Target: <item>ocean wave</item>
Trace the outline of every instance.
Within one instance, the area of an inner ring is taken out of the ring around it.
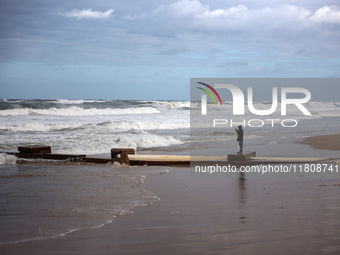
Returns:
[[[56,131],[61,130],[74,129],[82,127],[87,125],[89,124],[73,123],[69,124],[69,123],[48,124],[47,124],[36,122],[32,123],[8,125],[6,125],[0,126],[0,130],[6,131],[17,132],[29,132],[27,131],[34,132],[41,132]]]
[[[10,155],[5,153],[0,153],[0,165],[9,164],[16,164],[17,159],[14,155]]]
[[[141,121],[106,121],[108,122],[97,123],[99,124],[85,123],[49,123],[33,122],[22,124],[18,124],[0,125],[0,131],[21,132],[40,132],[59,131],[63,131],[79,129],[88,129],[86,130],[95,129],[100,127],[106,130],[114,130],[119,132],[123,131],[138,130],[163,130],[186,129],[190,129],[190,122],[188,121],[167,122],[153,121],[139,122]]]
[[[340,102],[322,102],[312,101],[307,103],[303,104],[305,108],[313,114],[318,114],[322,113],[325,117],[329,116],[325,113],[332,112],[331,116],[338,114],[340,114]],[[208,112],[210,108],[216,111],[227,111],[231,113],[233,108],[233,102],[223,102],[223,106],[216,105],[212,102],[208,102]],[[299,108],[291,104],[287,104],[287,114],[295,116],[300,115],[304,115]],[[259,110],[263,110],[270,109],[272,102],[263,101],[265,102],[254,102],[253,104],[255,109]],[[201,102],[193,102],[190,108],[200,110],[201,106]],[[281,103],[278,103],[276,110],[272,115],[281,115]],[[246,103],[245,106],[245,114],[251,114]]]
[[[140,134],[126,133],[119,134],[114,134],[96,135],[96,138],[91,137],[87,137],[87,139],[78,139],[76,136],[71,139],[63,140],[58,140],[58,142],[54,142],[53,150],[55,153],[78,154],[84,154],[88,155],[95,154],[105,154],[110,153],[111,148],[133,148],[136,150],[148,148],[165,147],[176,145],[183,144],[183,142],[169,135],[165,136],[153,134],[145,133]]]
[[[25,108],[2,110],[0,112],[0,116],[13,116],[36,115],[41,115],[64,116],[86,116],[109,115],[113,115],[134,114],[150,114],[159,113],[159,111],[152,107],[142,107],[122,108],[124,109],[116,108],[112,109],[112,108],[99,109],[95,108],[86,109],[74,106],[67,108],[60,108],[38,109]]]
[[[154,105],[163,107],[171,109],[184,108],[190,108],[190,101],[151,101]]]
[[[54,103],[65,104],[75,104],[92,103],[98,103],[107,102],[107,100],[84,100],[80,99],[78,100],[62,99],[56,99],[56,102]]]
[[[312,114],[313,115],[324,117],[340,117],[340,109],[339,104],[331,102],[310,102],[307,104],[307,108]]]
[[[6,99],[0,99],[0,102],[9,103],[19,103],[25,101],[23,100]]]
[[[76,100],[60,99],[56,99],[55,103],[64,104],[83,104],[84,102],[84,100]]]
[[[331,118],[340,117],[340,113],[339,111],[335,111],[331,112],[330,111],[326,111],[326,112],[317,113],[322,117],[326,117]]]
[[[117,139],[118,144],[126,145],[126,147],[131,147],[136,149],[141,148],[150,148],[161,147],[165,147],[173,145],[178,145],[184,143],[181,141],[176,139],[171,136],[162,136],[151,134],[143,134],[141,135],[119,135],[118,140]]]
[[[99,125],[105,126],[113,129],[122,130],[164,130],[183,129],[189,129],[190,127],[190,122],[188,121],[167,122],[153,121],[145,122],[137,121],[110,121],[98,124]]]

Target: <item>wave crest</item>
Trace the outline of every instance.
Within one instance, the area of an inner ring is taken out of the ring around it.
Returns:
[[[94,108],[86,109],[74,106],[66,108],[59,108],[39,109],[23,108],[19,109],[15,109],[1,110],[0,112],[0,116],[12,116],[35,115],[41,115],[64,116],[86,116],[107,115],[112,115],[135,114],[151,114],[160,113],[158,110],[152,107],[144,107],[122,108],[123,109],[117,108],[110,108],[100,109]]]
[[[17,159],[14,155],[10,155],[5,153],[0,153],[0,165],[9,164],[16,164]]]

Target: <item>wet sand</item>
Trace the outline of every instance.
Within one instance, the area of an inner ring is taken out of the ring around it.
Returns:
[[[98,229],[82,230],[60,238],[29,242],[12,245],[5,245],[0,248],[1,254],[340,254],[340,197],[340,174],[314,174],[304,175],[270,174],[266,175],[250,174],[243,176],[237,174],[221,175],[210,177],[193,177],[188,168],[175,168],[168,174],[149,177],[143,187],[157,195],[162,199],[154,205],[141,208],[132,214],[119,217],[110,224]]]
[[[306,138],[299,142],[302,144],[307,144],[311,146],[315,149],[322,150],[340,150],[340,134],[332,134],[330,135],[314,136]]]
[[[312,173],[268,173],[263,175],[258,173],[222,173],[209,176],[193,174],[191,168],[173,168],[167,174],[148,177],[140,188],[147,190],[160,198],[160,202],[139,209],[131,214],[117,217],[112,223],[96,229],[81,230],[59,238],[5,245],[0,246],[0,254],[165,254],[313,254],[340,254],[340,172]],[[306,145],[291,142],[288,146],[290,154],[295,151],[314,151]],[[271,149],[273,155],[283,150],[288,151],[286,146],[280,144],[278,152]],[[266,150],[270,150],[267,145]]]

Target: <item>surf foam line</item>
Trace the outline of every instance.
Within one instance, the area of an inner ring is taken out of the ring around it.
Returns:
[[[63,116],[87,116],[108,115],[113,115],[136,114],[151,114],[160,113],[158,110],[152,107],[146,107],[124,108],[106,108],[102,109],[94,108],[86,109],[74,106],[66,108],[56,108],[42,109],[22,108],[3,110],[0,111],[0,116],[13,116],[36,115],[40,115]]]
[[[0,165],[12,164],[16,164],[17,160],[17,157],[13,156],[15,155],[11,155],[4,153],[0,153]]]

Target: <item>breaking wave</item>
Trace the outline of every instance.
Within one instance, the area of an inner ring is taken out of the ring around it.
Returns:
[[[17,159],[14,155],[10,155],[5,153],[0,153],[0,165],[11,164],[16,164]]]
[[[112,115],[135,114],[152,114],[159,113],[159,111],[152,107],[144,107],[122,108],[108,108],[102,109],[94,108],[86,109],[74,106],[67,108],[58,108],[40,109],[24,108],[14,109],[0,110],[0,116],[12,116],[35,115],[40,115],[63,116],[87,116],[108,115]]]

